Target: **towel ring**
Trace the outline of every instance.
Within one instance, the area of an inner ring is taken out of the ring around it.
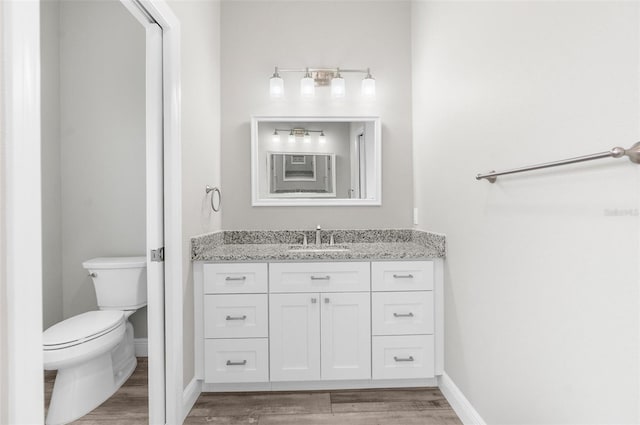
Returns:
[[[208,194],[212,192],[210,201],[211,203],[211,207],[214,212],[218,212],[220,211],[221,201],[221,192],[219,188],[217,187],[212,187],[208,185],[207,185],[205,191],[206,189],[206,194]],[[218,206],[216,207],[214,203],[214,199],[217,192],[218,203],[217,201]]]

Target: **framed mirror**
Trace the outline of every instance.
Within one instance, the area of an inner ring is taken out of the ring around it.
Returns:
[[[381,128],[379,117],[260,117],[252,117],[252,206],[361,205],[381,205]]]

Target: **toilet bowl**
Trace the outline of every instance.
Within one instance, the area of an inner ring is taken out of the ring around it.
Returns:
[[[99,310],[87,312],[71,317],[48,328],[43,334],[44,370],[58,370],[45,423],[49,425],[60,425],[69,423],[85,415],[111,397],[132,374],[137,364],[133,341],[133,327],[127,320],[137,309],[146,305],[146,257],[108,257],[92,259],[82,264],[88,270],[95,286]]]

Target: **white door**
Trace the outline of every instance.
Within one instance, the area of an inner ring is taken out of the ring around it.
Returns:
[[[270,294],[270,373],[271,381],[287,381],[320,380],[320,314],[319,307],[320,303],[319,294],[315,293],[306,293],[302,294]]]
[[[165,424],[165,382],[164,275],[164,262],[152,258],[151,251],[164,247],[163,145],[162,30],[156,23],[145,24],[146,34],[146,148],[147,240],[148,343],[149,424]]]
[[[370,310],[370,293],[323,293],[321,297],[321,326],[322,332],[321,339],[322,379],[330,380],[347,379],[371,379],[371,343]]]

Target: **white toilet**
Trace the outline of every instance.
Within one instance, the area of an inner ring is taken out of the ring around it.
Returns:
[[[147,304],[146,257],[108,257],[91,259],[83,263],[94,283],[99,311],[86,312],[67,319],[48,328],[43,334],[44,370],[58,370],[46,420],[47,425],[67,424],[85,415],[111,397],[130,376],[136,367],[133,339],[133,328],[127,319],[137,310]]]

